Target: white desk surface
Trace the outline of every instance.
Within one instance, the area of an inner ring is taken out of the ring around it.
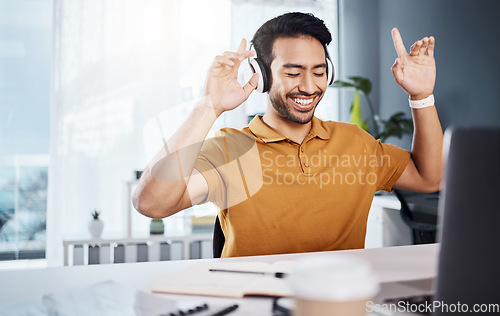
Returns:
[[[399,211],[401,208],[401,204],[400,202],[395,195],[381,194],[383,195],[375,195],[373,199],[372,204],[373,206],[377,206],[385,208],[392,209]]]
[[[55,267],[19,270],[8,270],[0,271],[0,304],[36,297],[49,293],[64,291],[108,280],[112,280],[131,286],[143,291],[150,292],[153,286],[158,282],[159,276],[163,277],[172,274],[199,261],[197,260],[185,260],[181,261],[172,261],[95,265],[87,266]],[[428,245],[408,246],[327,252],[324,254],[347,254],[362,257],[371,263],[381,282],[402,281],[436,277],[437,271],[437,260],[439,247],[436,243]],[[240,307],[237,312],[230,315],[270,315],[271,300],[259,298],[245,298],[239,301]],[[291,260],[309,254],[289,254],[281,255],[246,257],[219,259],[201,259],[204,260],[224,260],[273,262],[283,260]],[[234,302],[235,299],[214,299],[218,302]],[[179,296],[165,295],[165,297],[175,298]]]

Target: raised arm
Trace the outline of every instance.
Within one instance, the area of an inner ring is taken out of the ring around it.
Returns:
[[[442,157],[443,135],[441,125],[437,113],[435,105],[418,109],[412,108],[414,127],[411,158],[404,172],[395,184],[396,187],[421,192],[433,192],[439,190],[442,173]],[[436,69],[434,57],[435,38],[431,36],[416,41],[412,46],[409,54],[407,53],[398,29],[394,28],[392,34],[394,45],[398,56],[392,68],[393,75],[396,81],[409,95],[411,100],[423,100],[433,94],[436,76]]]
[[[257,85],[258,75],[254,75],[243,87],[238,83],[237,78],[238,68],[243,60],[253,55],[253,52],[246,51],[246,40],[242,39],[237,52],[226,52],[222,55],[216,56],[208,71],[204,97],[197,103],[187,119],[146,167],[132,198],[134,207],[144,215],[155,218],[161,218],[172,215],[181,210],[201,202],[206,196],[208,192],[208,187],[204,177],[195,170],[194,166],[204,140],[219,115],[237,107],[247,99]]]

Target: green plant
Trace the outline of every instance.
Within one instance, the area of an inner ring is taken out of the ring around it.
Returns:
[[[97,209],[94,209],[94,212],[92,213],[91,214],[94,220],[98,220],[99,218],[100,213],[99,213]]]
[[[354,88],[355,90],[354,98],[351,106],[350,113],[351,115],[350,122],[355,124],[362,128],[371,134],[374,138],[379,139],[383,142],[388,138],[392,136],[400,138],[405,134],[413,134],[413,123],[411,118],[406,118],[404,112],[398,112],[392,115],[389,119],[385,120],[382,119],[375,113],[373,105],[369,97],[372,89],[372,85],[369,79],[361,77],[348,77],[348,80],[344,81],[339,80],[334,82],[333,87],[338,88]],[[359,95],[360,90],[366,98],[371,117],[373,129],[371,131],[368,125],[368,120],[361,121],[361,101]]]
[[[150,234],[163,234],[165,230],[165,228],[164,223],[162,218],[153,218],[152,220],[151,218],[150,229]]]

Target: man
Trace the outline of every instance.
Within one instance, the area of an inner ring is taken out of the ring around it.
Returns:
[[[144,215],[156,218],[166,217],[193,205],[211,201],[219,207],[219,216],[226,240],[222,257],[360,248],[364,247],[367,218],[373,195],[378,190],[390,191],[395,187],[429,193],[439,189],[441,170],[442,131],[432,97],[435,79],[434,37],[426,37],[414,43],[408,55],[397,28],[391,31],[398,56],[392,69],[396,81],[410,96],[415,129],[411,154],[395,146],[381,143],[353,124],[334,122],[324,122],[314,117],[314,111],[326,91],[329,72],[334,71],[328,65],[327,46],[331,40],[330,33],[322,21],[309,14],[288,13],[268,21],[258,29],[252,41],[263,69],[261,75],[255,73],[243,87],[237,80],[238,67],[249,58],[254,58],[254,51],[246,51],[246,41],[242,40],[237,52],[227,52],[215,58],[208,72],[204,98],[198,102],[188,118],[144,172],[134,195],[134,205]],[[261,83],[265,75],[268,88],[268,106],[264,116],[258,116],[243,130],[222,129],[219,138],[203,141],[218,116],[239,106]]]

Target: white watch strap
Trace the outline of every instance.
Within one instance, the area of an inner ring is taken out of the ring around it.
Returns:
[[[435,103],[434,97],[432,93],[431,95],[424,99],[420,100],[413,100],[409,99],[409,104],[412,109],[419,109],[429,107],[434,105]]]

